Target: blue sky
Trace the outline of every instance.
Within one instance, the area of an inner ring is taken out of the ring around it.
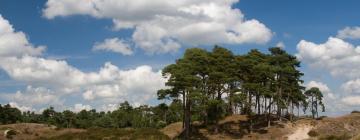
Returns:
[[[180,45],[180,49],[159,50],[170,46],[164,45],[164,48],[154,48],[141,44],[145,36],[141,31],[138,40],[134,36],[135,32],[142,27],[162,27],[164,21],[157,19],[148,19],[154,17],[140,11],[136,14],[131,11],[116,11],[112,13],[100,8],[97,14],[92,13],[94,9],[82,11],[75,3],[66,3],[66,0],[59,0],[57,5],[46,0],[27,1],[23,0],[0,0],[0,13],[3,19],[9,22],[15,30],[13,33],[22,31],[33,49],[39,46],[46,46],[46,50],[39,55],[33,55],[35,63],[41,58],[47,60],[54,60],[54,63],[62,62],[86,75],[93,73],[100,75],[101,70],[107,62],[116,67],[118,73],[135,72],[149,73],[158,78],[160,70],[166,65],[174,62],[176,58],[180,57],[185,49],[193,46],[210,49],[213,42],[206,39],[207,35],[191,36],[200,40],[205,37],[203,42],[193,42],[180,32],[166,30],[167,35],[159,40],[164,43],[170,40]],[[236,38],[241,41],[229,41],[225,39],[215,42],[231,50],[237,54],[241,54],[255,48],[265,52],[268,47],[275,46],[280,42],[286,45],[284,49],[292,54],[301,56],[303,61],[301,70],[305,73],[305,85],[320,85],[326,94],[332,94],[325,99],[330,103],[339,98],[335,105],[339,108],[329,110],[328,114],[337,115],[360,107],[360,80],[355,68],[360,68],[359,63],[360,52],[355,54],[360,38],[357,28],[360,24],[360,10],[358,6],[360,2],[355,0],[342,1],[338,0],[304,0],[300,1],[278,0],[274,1],[264,0],[247,0],[223,2],[215,0],[208,0],[208,3],[215,2],[215,8],[229,10],[236,15],[234,19],[239,21],[239,26],[253,19],[259,22],[259,24],[251,24],[251,28],[259,28],[260,32],[250,31],[250,33],[261,35],[248,39]],[[0,92],[3,96],[0,100],[1,104],[10,103],[28,109],[38,110],[49,105],[55,106],[61,109],[92,108],[103,109],[126,99],[136,104],[146,103],[157,104],[156,98],[152,95],[139,103],[136,99],[148,96],[136,92],[145,91],[149,94],[155,94],[153,89],[144,89],[131,85],[124,87],[115,81],[108,81],[97,83],[80,83],[88,88],[74,90],[68,93],[63,93],[58,88],[74,88],[74,84],[61,87],[47,83],[60,83],[53,79],[29,78],[29,75],[16,75],[10,72],[17,66],[10,67],[6,62],[1,62],[0,81]],[[132,55],[126,55],[109,50],[94,51],[95,44],[104,44],[105,40],[116,38],[130,47]],[[135,25],[131,28],[115,29],[115,19],[122,21],[127,20]],[[109,93],[107,97],[100,95],[106,93],[97,85],[114,87],[114,92],[121,92],[121,95]],[[329,55],[330,60],[321,57],[332,53],[337,48],[350,50],[340,55]],[[216,23],[239,34],[243,33],[243,29],[234,29],[227,24],[216,21]],[[165,10],[155,9],[155,13],[172,17],[179,17]],[[38,97],[42,100],[56,100],[56,102],[50,101],[24,101],[29,96]],[[321,48],[327,50],[312,54],[313,48]],[[204,22],[199,16],[199,20],[191,19],[192,24]],[[346,63],[341,65],[326,65],[339,61]],[[191,7],[192,3],[180,5],[185,9]],[[125,12],[129,15],[134,14],[135,17],[128,17],[118,13]],[[308,43],[297,47],[302,39]],[[160,83],[150,86],[161,87],[161,79],[157,79]],[[127,89],[123,91],[117,91],[116,86]],[[149,83],[153,83],[152,79],[143,79]],[[64,10],[54,10],[60,5]],[[344,31],[344,36],[339,35],[338,31]],[[149,6],[162,6],[161,0],[157,0],[161,4]],[[339,40],[330,41],[331,36]],[[237,18],[242,14],[246,18]],[[342,70],[337,68],[346,65]],[[155,22],[151,26],[146,23]],[[20,53],[27,55],[32,55],[25,52]],[[126,79],[123,75],[118,79]],[[241,14],[233,11],[240,10]],[[148,69],[140,66],[151,67]],[[267,27],[259,27],[260,24]],[[349,30],[343,30],[349,26]],[[262,38],[266,35],[270,38]],[[88,99],[86,95],[92,95]],[[17,91],[21,93],[16,96]],[[116,100],[107,99],[110,97]],[[142,14],[146,18],[141,18]],[[198,30],[194,30],[195,35]],[[308,44],[313,42],[313,46]],[[33,72],[37,70],[33,67]],[[103,83],[113,83],[108,85]],[[204,32],[208,31],[205,27]],[[139,0],[135,2],[143,2]]]

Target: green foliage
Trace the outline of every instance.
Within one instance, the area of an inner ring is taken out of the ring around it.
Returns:
[[[226,113],[225,106],[225,102],[224,104],[223,100],[210,100],[209,102],[208,100],[207,108],[206,110],[208,114],[208,118],[207,118],[210,123],[214,123],[216,124],[218,120],[219,120],[225,116],[225,111]]]
[[[146,105],[141,106],[133,108],[129,103],[125,101],[119,105],[119,108],[111,112],[96,112],[96,110],[83,110],[77,113],[73,112],[69,110],[65,110],[62,112],[58,112],[52,107],[45,109],[41,114],[37,114],[29,111],[21,113],[17,108],[13,108],[9,105],[5,105],[4,107],[0,105],[0,123],[5,124],[20,122],[31,123],[42,123],[50,125],[54,125],[60,128],[118,128],[124,128],[128,127],[137,128],[161,128],[171,123],[180,121],[182,117],[181,108],[181,104],[178,102],[174,102],[169,105],[165,104],[159,104],[158,106],[150,107]]]
[[[22,115],[20,110],[16,108],[11,107],[9,104],[3,106],[2,107],[0,103],[0,123],[3,124],[15,123],[21,120],[21,117]]]
[[[115,127],[115,124],[113,124],[113,119],[108,115],[103,115],[105,116],[101,116],[101,117],[96,119],[94,122],[95,126],[105,128],[110,128]]]
[[[320,106],[323,112],[325,111],[325,107],[322,101],[323,96],[320,90],[316,87],[313,87],[309,89],[310,90],[305,91],[305,95],[309,97],[309,101],[308,101],[310,104],[312,116],[314,119],[316,114],[318,118],[318,106]]]

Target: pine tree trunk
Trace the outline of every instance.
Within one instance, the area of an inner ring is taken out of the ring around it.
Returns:
[[[262,114],[266,114],[265,113],[267,109],[266,110],[267,104],[267,98],[265,97],[263,98],[264,104],[263,102],[264,105],[262,107]]]
[[[297,105],[298,117],[299,119],[300,115],[300,109],[299,105]]]
[[[257,96],[257,110],[258,110],[258,113],[257,113],[259,115],[261,114],[261,110],[260,110],[260,96],[259,95]],[[258,93],[259,94],[259,93]]]
[[[233,105],[232,99],[233,95],[230,91],[229,96],[229,106],[228,113],[229,111],[230,115],[233,115],[234,114]]]
[[[281,112],[282,110],[281,109],[280,100],[279,99],[282,93],[281,92],[281,91],[282,90],[280,86],[278,89],[278,95],[277,99],[278,97],[277,102],[277,116],[280,122],[281,121],[282,121],[281,117],[282,113]]]
[[[268,127],[272,126],[271,125],[271,105],[272,107],[271,101],[272,97],[271,99],[270,97],[269,102],[268,114],[267,119],[268,123]]]
[[[183,102],[182,100],[183,104],[183,121],[182,122],[183,126],[182,124],[184,130],[185,128],[185,116],[186,112],[185,114],[186,110],[186,105],[185,107],[186,101],[186,94],[184,91],[182,95],[183,95]]]
[[[293,121],[293,104],[292,102],[290,107],[291,111],[291,115],[289,112],[290,117],[290,121]]]
[[[316,109],[316,113],[318,119],[318,104],[316,99],[316,107],[315,105]]]
[[[312,114],[312,118],[315,118],[314,107],[313,97],[312,95],[311,102],[311,108]]]
[[[185,131],[184,139],[186,140],[189,140],[190,139],[191,125],[191,112],[190,112],[191,107],[190,98],[189,100],[187,96],[185,106]]]

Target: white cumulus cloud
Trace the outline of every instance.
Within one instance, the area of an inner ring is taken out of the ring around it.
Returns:
[[[355,46],[343,40],[338,38],[330,37],[326,42],[322,44],[318,44],[302,40],[298,43],[297,48],[298,52],[296,55],[299,59],[306,63],[310,64],[310,66],[318,68],[323,68],[327,70],[334,76],[346,77],[350,79],[356,78],[360,77],[360,46]]]
[[[116,104],[120,101],[128,100],[133,103],[139,104],[143,104],[150,100],[155,98],[157,90],[165,87],[165,83],[166,79],[163,78],[160,70],[155,70],[150,66],[145,65],[125,70],[121,69],[107,61],[98,71],[89,72],[85,72],[69,64],[64,60],[57,60],[44,58],[40,55],[44,50],[40,47],[37,48],[29,44],[23,32],[15,32],[11,25],[6,19],[0,18],[0,47],[0,67],[11,79],[30,85],[23,91],[20,90],[15,93],[1,95],[7,100],[21,107],[30,107],[42,105],[44,106],[58,104],[62,109],[67,108],[59,104],[63,103],[62,99],[66,100],[66,96],[83,94],[84,100],[91,100],[104,101],[104,104]],[[10,38],[10,41],[3,39],[7,35],[21,36],[23,40],[16,38]],[[75,105],[74,110],[81,108],[90,108],[86,105]],[[11,42],[10,44],[5,41]]]
[[[328,94],[330,98],[333,95],[333,100],[331,100],[331,104],[338,104],[335,106],[339,106],[343,109],[351,109],[353,106],[360,105],[360,79],[360,46],[356,46],[341,39],[333,37],[329,37],[329,39],[324,43],[319,44],[303,40],[298,43],[297,47],[298,53],[295,55],[305,63],[310,65],[313,68],[319,68],[324,71],[328,71],[334,78],[342,78],[347,81],[341,85],[338,91],[340,93],[336,94]],[[315,86],[319,87],[321,91],[327,92],[331,92],[329,88],[324,84],[311,82],[307,85]]]
[[[1,93],[0,96],[2,98],[9,101],[13,106],[21,108],[22,111],[26,110],[27,111],[36,111],[35,107],[42,106],[49,106],[47,105],[56,106],[60,106],[64,103],[63,102],[60,98],[60,96],[55,93],[51,90],[44,87],[37,87],[35,88],[31,86],[27,86],[25,90],[18,90],[17,92],[13,93]]]
[[[346,90],[346,93],[360,94],[360,79],[356,79],[348,81],[341,86],[341,87],[345,92]]]
[[[342,102],[347,105],[354,106],[360,106],[360,96],[348,96],[346,97],[341,99]]]
[[[354,26],[356,27],[346,27],[343,29],[338,31],[337,37],[344,39],[360,39],[360,27]]]
[[[83,111],[81,110],[85,110],[88,111],[92,109],[91,105],[84,105],[80,103],[76,104],[75,103],[74,107],[69,109],[70,110],[77,113],[78,112]]]
[[[35,85],[49,87],[63,94],[78,93],[84,93],[83,95],[84,99],[107,98],[128,98],[128,100],[137,100],[137,96],[143,96],[138,101],[146,101],[154,97],[157,90],[165,87],[165,80],[162,76],[160,71],[155,71],[149,66],[140,66],[134,69],[122,70],[109,62],[104,65],[98,72],[84,72],[76,68],[71,66],[64,61],[56,60],[51,60],[42,58],[27,56],[20,58],[13,57],[0,60],[0,67],[13,79]]]
[[[101,106],[100,111],[105,111],[105,112],[109,111],[113,111],[119,108],[119,104],[105,104]]]
[[[104,51],[108,51],[118,53],[125,55],[132,55],[133,53],[133,52],[129,44],[125,41],[118,38],[111,38],[109,39],[105,39],[104,42],[98,42],[94,45],[93,50],[96,51],[100,51],[100,50]]]
[[[285,47],[285,44],[281,41],[279,42],[275,45],[275,47],[279,47],[280,48],[285,49],[286,45]]]
[[[8,104],[12,107],[18,108],[21,112],[31,111],[35,111],[33,108],[26,106],[17,105],[19,104],[15,102],[11,102]]]
[[[118,30],[125,29],[134,29],[132,36],[132,40],[136,46],[151,54],[156,53],[164,53],[177,51],[181,45],[196,45],[231,44],[253,43],[262,44],[268,42],[272,37],[272,32],[262,23],[255,19],[246,19],[244,14],[238,9],[232,7],[239,0],[183,0],[179,1],[157,0],[82,0],[75,1],[69,0],[48,0],[43,11],[44,18],[53,19],[57,17],[62,17],[74,15],[86,15],[98,18],[103,18],[112,19],[114,24],[114,29]]]
[[[31,44],[29,43],[27,38],[25,34],[23,32],[19,32],[15,31],[11,24],[5,19],[3,18],[1,14],[0,15],[0,57],[14,56],[31,55],[41,55],[45,48],[44,46],[35,47]]]

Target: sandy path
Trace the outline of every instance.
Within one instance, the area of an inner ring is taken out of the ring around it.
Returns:
[[[310,135],[309,137],[308,133],[312,128],[312,126],[307,125],[304,125],[297,127],[296,131],[292,134],[288,136],[288,140],[304,140],[310,138]]]

